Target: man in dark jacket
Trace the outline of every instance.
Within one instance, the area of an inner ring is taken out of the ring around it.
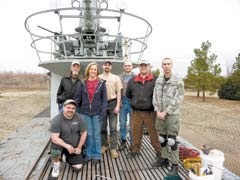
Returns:
[[[73,61],[70,67],[71,73],[70,71],[70,76],[66,76],[62,77],[57,93],[57,103],[59,107],[59,111],[62,111],[63,103],[68,99],[73,99],[73,97],[78,86],[80,82],[79,76],[80,72],[80,62],[78,61]]]
[[[142,130],[143,125],[146,127],[149,134],[151,143],[155,151],[157,156],[157,161],[160,156],[161,152],[161,148],[157,132],[155,129],[155,121],[156,115],[154,111],[154,108],[152,104],[153,91],[156,79],[156,78],[150,71],[150,65],[148,61],[142,60],[139,64],[140,73],[129,80],[127,87],[126,94],[130,101],[131,106],[132,110],[131,120],[132,136],[132,144],[131,151],[128,156],[129,158],[134,157],[140,154],[141,143],[143,132],[143,128]]]

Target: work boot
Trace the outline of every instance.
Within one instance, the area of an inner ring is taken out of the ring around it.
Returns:
[[[151,165],[153,166],[151,167],[156,167],[160,166],[158,164],[160,163],[158,162],[162,160],[160,159],[164,159],[162,158],[160,153],[158,153],[156,154],[155,163],[154,161]]]
[[[116,159],[117,157],[118,159],[118,153],[115,149],[111,149],[111,156]]]
[[[156,155],[156,159],[161,159],[162,157],[161,158],[161,153],[157,153]]]
[[[92,162],[93,167],[94,166],[100,163],[100,159],[93,159]]]
[[[102,146],[101,149],[101,154],[104,154],[108,149],[108,147],[104,146]]]
[[[170,176],[178,175],[178,164],[172,164],[172,166],[170,170],[167,175]]]
[[[126,144],[126,140],[122,140],[122,141],[118,149],[120,151],[125,150],[123,149],[127,148]]]
[[[168,167],[169,165],[169,160],[165,158],[159,157],[155,159],[157,160],[153,163],[152,162],[152,167]]]
[[[134,158],[137,156],[141,155],[140,152],[129,152],[127,155],[128,160],[129,159]]]
[[[83,160],[83,164],[87,164],[90,160],[91,162],[91,159],[89,159],[86,157],[84,157]]]

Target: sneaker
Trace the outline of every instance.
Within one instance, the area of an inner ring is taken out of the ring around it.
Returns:
[[[111,152],[111,156],[114,158],[118,158],[118,152],[114,149],[112,149]]]
[[[54,162],[53,164],[52,173],[52,177],[58,177],[59,176],[60,166],[60,162]]]
[[[127,158],[135,158],[135,157],[140,155],[140,152],[130,152],[129,154],[128,152]]]
[[[126,144],[126,140],[122,140],[122,141],[118,149],[120,151],[125,150],[123,149],[127,148]]]
[[[104,146],[102,146],[101,149],[101,154],[104,154],[108,149],[108,147]]]

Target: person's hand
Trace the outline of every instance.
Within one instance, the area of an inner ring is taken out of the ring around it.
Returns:
[[[81,148],[80,147],[76,147],[75,150],[75,154],[81,154]]]
[[[75,151],[74,147],[68,144],[67,149],[69,153],[70,154],[76,153],[75,152]]]
[[[123,103],[120,103],[120,108],[124,107],[123,106]]]
[[[166,114],[166,112],[163,112],[157,111],[157,118],[161,120],[165,120]]]
[[[120,109],[117,105],[114,109],[114,113],[116,114],[119,113]]]

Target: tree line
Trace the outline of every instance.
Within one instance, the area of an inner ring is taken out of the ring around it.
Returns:
[[[222,69],[219,63],[217,63],[217,55],[210,52],[212,45],[210,41],[206,41],[201,43],[201,47],[193,50],[195,55],[194,59],[191,60],[190,64],[187,69],[187,74],[184,80],[185,84],[185,88],[193,90],[197,92],[197,97],[200,97],[200,93],[202,93],[202,98],[205,102],[206,92],[213,94],[217,93],[219,98],[223,99],[236,100],[240,100],[240,53],[235,57],[235,61],[231,68],[226,77],[221,76]],[[160,73],[159,69],[152,72],[158,76]]]
[[[48,89],[49,85],[49,76],[48,78],[47,74],[33,73],[23,73],[15,72],[9,71],[11,72],[0,72],[0,90],[12,89],[31,90],[37,89],[40,90],[44,89]]]

